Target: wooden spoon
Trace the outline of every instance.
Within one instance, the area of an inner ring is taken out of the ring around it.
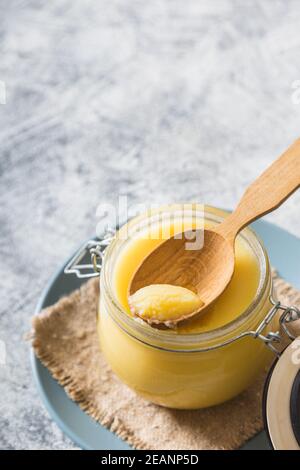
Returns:
[[[195,292],[202,301],[201,307],[172,320],[173,325],[181,321],[192,317],[210,305],[224,290],[232,278],[235,263],[234,244],[237,234],[250,223],[280,206],[300,185],[300,138],[264,172],[257,180],[248,187],[235,211],[226,218],[221,224],[214,228],[204,230],[204,243],[202,248],[194,250],[187,249],[187,239],[183,235],[181,239],[172,237],[158,246],[140,265],[134,275],[129,288],[130,297],[139,289],[154,284],[166,284],[185,287]],[[166,322],[155,319],[151,322],[157,324]],[[133,312],[139,316],[138,311]]]

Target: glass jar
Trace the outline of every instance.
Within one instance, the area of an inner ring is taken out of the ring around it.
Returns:
[[[97,327],[99,332],[101,348],[109,364],[118,377],[137,393],[150,401],[163,406],[180,409],[194,409],[207,407],[219,404],[228,400],[242,392],[270,362],[273,356],[263,341],[254,338],[261,337],[268,341],[270,332],[278,330],[278,317],[275,313],[272,298],[272,280],[268,256],[261,242],[251,229],[247,228],[239,236],[245,240],[255,255],[259,266],[259,281],[256,293],[247,309],[241,313],[239,317],[220,328],[197,334],[175,334],[167,330],[156,329],[143,322],[130,317],[118,300],[113,282],[115,269],[120,253],[126,248],[127,238],[118,237],[111,242],[106,250],[101,269],[100,284],[101,296]],[[182,210],[186,217],[186,209],[180,205],[164,206],[157,211],[134,218],[125,227],[132,234],[136,233],[146,224],[151,225],[159,217],[180,215]],[[205,205],[204,216],[206,222],[214,226],[222,221],[226,213]],[[189,216],[197,218],[198,212],[202,215],[203,206],[194,205]]]

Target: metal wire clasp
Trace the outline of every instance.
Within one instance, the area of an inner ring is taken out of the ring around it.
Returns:
[[[103,238],[90,240],[85,243],[75,254],[70,260],[67,264],[64,269],[64,274],[74,274],[80,279],[96,277],[99,276],[101,269],[105,250],[110,243],[114,239],[115,231],[109,228],[104,234]],[[88,254],[91,259],[91,263],[84,263],[80,264],[84,259]]]
[[[272,309],[270,310],[268,314],[260,324],[255,331],[250,331],[245,334],[261,339],[277,356],[280,356],[282,352],[280,348],[276,347],[274,343],[281,343],[282,339],[282,332],[287,335],[290,340],[294,340],[295,336],[291,332],[289,329],[288,324],[299,319],[300,319],[300,311],[297,307],[293,306],[288,306],[282,305],[279,301],[275,301],[271,295],[270,300],[273,305]],[[272,320],[279,311],[283,311],[279,319],[279,324],[282,331],[270,332],[265,335],[264,336],[263,332],[266,327]]]

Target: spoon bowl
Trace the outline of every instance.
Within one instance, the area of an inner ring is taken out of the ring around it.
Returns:
[[[132,281],[130,287],[129,295],[132,295],[141,288],[154,284],[166,284],[184,287],[192,291],[197,294],[203,303],[197,310],[180,317],[180,321],[185,320],[195,315],[208,306],[217,296],[221,294],[231,280],[234,270],[234,247],[232,243],[217,232],[206,229],[200,235],[199,230],[192,233],[198,239],[203,238],[203,246],[191,249],[191,232],[183,233],[180,240],[177,235],[165,241],[146,257],[135,273]]]

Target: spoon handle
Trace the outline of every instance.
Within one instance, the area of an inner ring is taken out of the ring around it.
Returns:
[[[255,220],[279,207],[300,185],[300,139],[298,139],[260,176],[248,187],[234,212],[226,218],[224,222],[215,230],[234,243],[236,235],[246,226]]]

